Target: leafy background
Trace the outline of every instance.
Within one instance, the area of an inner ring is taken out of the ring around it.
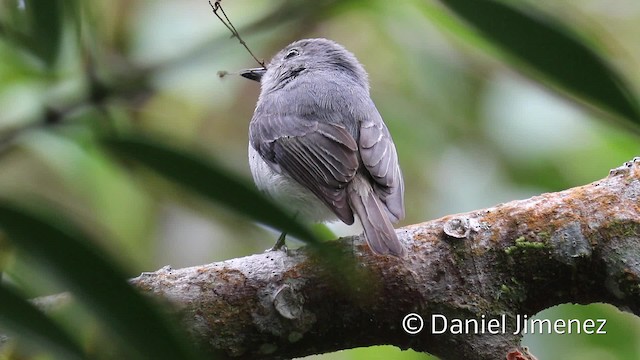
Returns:
[[[40,1],[1,0],[0,9],[0,197],[26,207],[50,209],[43,217],[52,223],[69,222],[86,234],[75,240],[98,248],[110,265],[129,277],[167,265],[181,267],[223,260],[262,251],[273,243],[278,234],[185,188],[106,148],[100,140],[103,136],[139,134],[205,158],[245,180],[250,178],[246,156],[248,126],[259,90],[258,85],[236,76],[217,77],[217,70],[235,71],[257,65],[216,19],[205,1],[182,0]],[[254,52],[265,60],[289,42],[304,37],[331,37],[354,52],[369,72],[373,98],[395,139],[406,181],[408,224],[588,183],[605,176],[608,170],[638,155],[637,126],[602,111],[595,102],[581,100],[578,106],[574,92],[558,91],[558,85],[463,24],[439,1],[282,0],[278,1],[239,0],[223,2],[226,11]],[[634,0],[534,1],[507,1],[537,19],[573,29],[578,39],[614,67],[633,94],[640,94],[640,3]],[[606,305],[562,305],[537,315],[542,318],[608,318],[607,335],[557,335],[525,336],[525,342],[540,359],[602,359],[640,359],[640,320]],[[15,236],[0,237],[0,257],[5,283],[18,288],[23,297],[52,294],[68,288],[71,280],[59,274],[54,278],[42,257],[13,243]],[[103,352],[118,322],[84,308],[56,313],[55,318],[90,355],[108,358],[127,352],[126,340],[120,339],[121,350]],[[428,356],[387,347],[375,347],[313,357],[320,359],[424,359]],[[4,347],[4,358],[33,358],[41,352],[30,345]],[[533,33],[521,41],[522,45],[540,43],[534,53],[545,59],[559,54]],[[334,234],[352,234],[359,229],[330,225]],[[566,57],[563,65],[578,68],[585,59]],[[178,178],[187,175],[171,162]],[[9,297],[1,298],[0,307],[7,305]]]

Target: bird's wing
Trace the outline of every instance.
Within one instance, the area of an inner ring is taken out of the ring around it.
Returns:
[[[257,112],[250,126],[250,142],[267,163],[271,165],[274,170],[286,173],[317,196],[345,223],[352,224],[354,220],[353,212],[348,203],[346,191],[346,186],[355,175],[359,166],[357,143],[345,127],[337,123],[321,122],[295,115],[276,115]]]
[[[362,162],[374,181],[373,187],[374,191],[382,201],[386,207],[387,212],[392,222],[396,222],[404,218],[404,184],[402,174],[398,163],[398,159],[396,149],[389,132],[373,103],[371,102],[371,108],[366,119],[361,121],[360,130],[359,145]]]

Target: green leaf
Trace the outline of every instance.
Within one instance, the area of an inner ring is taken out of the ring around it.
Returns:
[[[19,336],[21,340],[40,348],[48,350],[64,359],[78,360],[86,358],[78,344],[62,329],[54,322],[40,311],[33,305],[25,300],[12,289],[5,285],[0,285],[0,326],[5,330],[16,336]]]
[[[0,227],[17,249],[21,250],[44,265],[68,287],[77,299],[87,304],[113,333],[118,336],[131,352],[131,358],[160,359],[172,360],[179,359],[194,359],[192,352],[181,340],[174,329],[176,325],[163,318],[150,302],[126,282],[126,277],[103,253],[91,245],[91,241],[59,213],[27,211],[10,203],[0,202]]]
[[[65,0],[49,0],[45,1],[37,0],[25,0],[25,10],[31,13],[31,31],[30,36],[32,40],[32,46],[35,53],[44,60],[47,65],[51,66],[56,60],[60,50],[62,38],[65,12],[65,5],[69,6],[72,4],[65,4]]]
[[[208,199],[222,204],[259,222],[272,226],[311,244],[319,244],[316,236],[309,229],[298,222],[284,210],[261,194],[253,185],[236,176],[232,175],[211,161],[194,154],[173,148],[151,140],[137,137],[128,138],[111,138],[104,141],[105,146],[113,152],[127,159],[133,160],[153,170],[164,177]]]
[[[587,46],[573,33],[559,23],[529,10],[525,12],[500,2],[491,0],[441,0],[453,11],[479,32],[499,46],[506,52],[563,90],[583,101],[600,108],[619,118],[628,120],[637,131],[640,124],[640,111],[638,101],[623,80],[607,61]],[[439,22],[447,26],[446,21]]]

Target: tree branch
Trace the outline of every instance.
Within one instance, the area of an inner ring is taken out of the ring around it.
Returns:
[[[406,259],[373,255],[359,236],[340,239],[332,244],[353,258],[354,262],[336,269],[305,247],[286,253],[271,252],[200,266],[176,270],[167,268],[132,279],[132,283],[143,291],[170,302],[197,342],[205,349],[226,358],[249,359],[281,359],[384,343],[431,353],[446,359],[485,359],[528,358],[517,350],[522,335],[514,334],[519,316],[530,316],[555,304],[604,302],[629,309],[638,316],[640,310],[640,157],[610,172],[608,177],[588,185],[443,218],[398,229],[398,235],[410,253]],[[504,321],[504,332],[490,333],[453,334],[453,319]],[[414,335],[407,334],[400,324],[408,313],[420,314],[426,323],[422,331]],[[452,326],[444,334],[432,334],[432,314],[442,314]]]

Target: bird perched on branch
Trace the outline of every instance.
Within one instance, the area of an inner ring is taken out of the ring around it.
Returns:
[[[249,163],[256,186],[302,219],[319,222],[339,219],[348,225],[354,223],[354,213],[362,224],[366,240],[373,253],[403,257],[407,252],[398,239],[392,224],[404,218],[404,185],[395,146],[388,129],[370,97],[367,73],[352,53],[333,41],[319,38],[299,40],[287,46],[275,55],[266,68],[247,69],[239,73],[244,77],[261,83],[261,91],[249,130]],[[280,248],[284,243],[283,235],[273,248]]]

